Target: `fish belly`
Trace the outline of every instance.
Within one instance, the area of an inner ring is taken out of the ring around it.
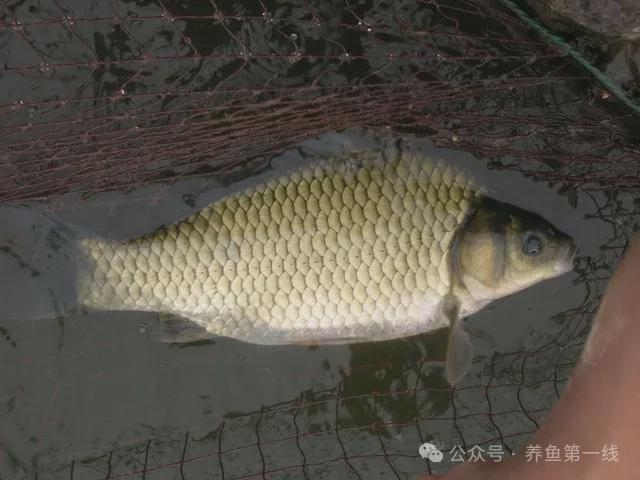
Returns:
[[[213,334],[261,344],[332,343],[379,340],[411,335],[446,326],[436,313],[441,299],[450,289],[448,253],[453,236],[467,216],[479,194],[467,177],[451,165],[405,154],[383,155],[378,152],[357,152],[345,158],[332,159],[217,201],[183,221],[127,243],[85,238],[81,246],[93,267],[79,281],[80,301],[86,306],[99,309],[159,311],[192,319]]]

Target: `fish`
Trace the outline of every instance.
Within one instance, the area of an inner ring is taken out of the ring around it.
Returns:
[[[265,182],[221,198],[180,221],[126,242],[88,235],[77,239],[77,254],[81,259],[75,286],[78,305],[88,309],[160,312],[166,319],[168,341],[176,342],[223,336],[254,344],[273,345],[291,344],[304,345],[345,344],[410,337],[446,327],[450,328],[445,365],[446,378],[455,385],[470,369],[474,346],[462,320],[495,300],[571,270],[577,249],[572,239],[538,214],[487,197],[485,188],[454,163],[397,150],[353,150],[274,177]]]

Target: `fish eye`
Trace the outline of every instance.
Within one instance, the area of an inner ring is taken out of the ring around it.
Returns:
[[[523,251],[525,255],[530,256],[535,256],[539,255],[542,250],[543,244],[542,238],[539,234],[535,233],[528,233],[524,235],[523,247]]]

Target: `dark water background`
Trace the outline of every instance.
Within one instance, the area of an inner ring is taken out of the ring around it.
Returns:
[[[512,161],[507,148],[515,137],[505,130],[490,144],[505,155],[475,156],[460,149],[436,149],[426,133],[401,136],[405,148],[465,165],[489,190],[490,196],[538,212],[575,238],[580,250],[576,271],[501,300],[467,320],[476,352],[472,373],[452,392],[442,375],[446,331],[404,340],[349,346],[316,347],[263,347],[222,338],[202,344],[184,346],[160,344],[150,340],[158,318],[154,314],[99,312],[39,321],[9,320],[12,312],[0,311],[0,430],[0,478],[77,479],[126,478],[174,479],[225,478],[413,478],[426,471],[445,472],[451,463],[430,464],[417,455],[418,444],[430,439],[444,446],[499,445],[508,455],[523,447],[557,399],[577,358],[608,277],[640,218],[636,196],[633,190],[534,181],[507,167]],[[210,13],[212,2],[115,2],[65,2],[63,10],[58,3],[14,1],[4,18],[26,21],[64,15],[65,22],[42,29],[37,41],[46,48],[48,61],[35,75],[8,71],[0,77],[3,104],[25,99],[114,95],[124,83],[135,104],[153,89],[180,86],[206,90],[225,83],[235,87],[275,84],[280,89],[302,77],[326,84],[360,81],[374,71],[379,78],[399,81],[412,72],[410,63],[387,65],[381,54],[369,62],[341,58],[335,69],[297,56],[325,48],[333,56],[383,51],[379,42],[343,26],[354,21],[353,9],[378,12],[366,21],[376,25],[389,12],[377,4],[324,3],[312,6],[326,25],[318,34],[312,23],[287,25],[286,16],[303,16],[310,6],[293,2],[216,2],[219,9],[257,17],[269,11],[279,32],[232,19],[223,28],[209,21],[171,20],[171,15]],[[221,178],[190,177],[174,183],[155,183],[126,192],[56,195],[35,205],[65,222],[102,235],[126,239],[175,221],[218,197],[320,156],[350,148],[377,147],[401,138],[384,130],[351,129],[310,139],[274,158],[269,167],[254,175],[238,174]],[[233,60],[217,60],[186,66],[185,33],[201,53],[226,52],[237,56],[239,45],[282,53],[281,63],[261,63],[235,76]],[[593,98],[591,89],[568,82],[515,100],[556,111],[568,104],[579,114]],[[14,30],[0,30],[0,50],[6,65],[40,64],[42,58]],[[0,287],[27,284],[30,275],[12,257],[0,256]],[[98,52],[100,61],[117,60],[73,75],[49,74],[49,63],[60,61],[91,62],[90,49]],[[136,44],[155,55],[176,56],[175,63],[153,63],[143,75],[135,75],[138,66],[124,62],[135,55]],[[14,111],[15,118],[61,120],[75,111],[37,106]],[[119,15],[155,16],[169,11],[161,20],[106,23],[72,22],[75,17],[113,17]],[[433,59],[431,76],[450,79],[455,90],[461,70]],[[472,69],[479,78],[497,75],[506,67],[489,63]],[[468,35],[495,32],[479,22],[460,26]],[[438,18],[425,13],[415,21],[436,29]],[[516,137],[534,151],[539,142],[533,135]],[[4,239],[14,228],[0,210]],[[591,146],[566,142],[565,155]],[[24,298],[11,298],[14,304],[35,302],[24,289]],[[533,60],[526,68],[547,72],[551,63],[537,66]],[[568,166],[566,172],[584,172],[584,165]],[[175,107],[179,100],[168,98],[161,108]],[[136,31],[135,42],[122,24]]]
[[[628,222],[631,198],[621,197],[621,206],[612,219],[598,217],[598,205],[608,204],[604,195],[580,195],[575,206],[551,187],[523,179],[518,173],[491,170],[464,152],[435,149],[427,139],[403,138],[403,147],[433,158],[444,158],[466,167],[488,188],[491,196],[539,212],[573,236],[580,247],[579,271],[548,281],[492,305],[468,320],[477,354],[473,370],[462,382],[453,402],[442,371],[446,331],[404,340],[352,346],[308,347],[263,347],[222,338],[202,345],[180,346],[155,343],[150,337],[157,320],[155,314],[102,312],[50,320],[2,322],[7,338],[0,349],[3,409],[2,444],[6,456],[5,472],[26,472],[37,466],[42,478],[69,478],[68,462],[75,458],[74,478],[100,478],[112,449],[127,459],[112,458],[113,475],[145,467],[179,462],[186,435],[192,436],[185,458],[199,457],[198,441],[212,454],[217,450],[221,423],[226,421],[221,442],[222,451],[256,443],[256,431],[269,454],[248,446],[222,455],[226,479],[261,472],[264,457],[266,471],[306,463],[313,478],[351,468],[329,460],[342,457],[341,442],[359,469],[390,473],[387,462],[379,459],[382,438],[399,473],[418,473],[425,470],[424,461],[416,456],[421,434],[446,446],[483,442],[515,448],[523,445],[539,418],[552,404],[578,353],[602,284],[588,265],[605,255],[607,265],[614,259],[602,247],[621,240],[616,222]],[[47,206],[58,218],[101,234],[117,237],[134,236],[174,221],[220,196],[315,158],[349,148],[380,148],[397,137],[380,137],[371,132],[354,131],[327,135],[273,160],[273,168],[247,180],[217,188],[208,181],[190,180],[170,186],[150,186],[144,191],[98,194],[81,202],[71,198],[52,199]],[[216,455],[188,463],[189,478],[205,478],[204,473],[220,470]],[[302,438],[310,445],[292,449],[292,438],[324,431],[329,433]],[[290,410],[260,415],[261,409],[288,405]],[[487,415],[486,385],[498,384],[490,390],[492,415]],[[292,407],[297,409],[298,432],[291,425]],[[12,262],[4,258],[2,279],[6,279]],[[298,469],[282,472],[282,478],[297,478]],[[535,352],[555,340],[561,347]],[[345,431],[339,441],[335,435],[336,425]],[[354,436],[349,427],[367,427]],[[13,282],[26,273],[12,271]],[[157,472],[151,478],[165,478]]]

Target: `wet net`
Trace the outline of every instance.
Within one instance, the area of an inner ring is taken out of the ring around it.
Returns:
[[[637,209],[613,196],[593,203],[594,214],[612,226],[610,239],[602,244],[600,258],[582,258],[575,282],[584,285],[584,298],[575,307],[556,314],[553,320],[560,326],[553,335],[541,336],[535,348],[476,356],[470,373],[459,386],[451,388],[442,375],[446,331],[406,342],[352,347],[349,371],[343,371],[334,388],[307,389],[288,401],[263,406],[255,411],[231,411],[206,425],[189,428],[138,426],[133,437],[110,446],[91,447],[61,455],[42,455],[29,470],[16,465],[16,471],[33,473],[28,478],[67,479],[196,479],[207,478],[240,480],[251,479],[387,478],[418,479],[424,474],[441,473],[463,461],[499,462],[514,454],[521,454],[553,405],[559,398],[578,359],[614,263],[626,247],[630,234],[640,223]],[[446,454],[443,463],[422,459],[416,447],[425,442],[432,442]]]
[[[540,343],[535,349],[475,359],[474,369],[485,381],[451,390],[443,381],[441,362],[425,362],[422,341],[411,343],[392,356],[358,360],[334,389],[307,391],[285,403],[227,416],[222,422],[195,429],[151,432],[142,440],[110,448],[101,447],[39,460],[28,478],[110,479],[121,478],[414,478],[434,466],[417,455],[416,444],[437,438],[443,448],[498,445],[506,455],[522,447],[559,396],[583,344],[611,268],[636,225],[638,204],[626,205],[618,195],[640,185],[640,153],[637,116],[562,47],[541,36],[507,7],[484,0],[269,2],[141,0],[93,2],[0,1],[0,202],[39,199],[71,193],[86,195],[107,190],[127,190],[154,182],[171,182],[191,176],[232,177],[261,169],[274,156],[311,137],[356,126],[394,133],[427,135],[436,145],[470,151],[496,168],[514,169],[539,179],[562,184],[568,196],[579,190],[594,197],[594,213],[612,228],[598,258],[584,258],[579,272],[588,292],[582,303],[556,320],[564,325],[557,337]],[[596,63],[598,54],[586,47],[582,54]],[[368,378],[365,390],[353,377]]]
[[[186,2],[105,2],[87,7],[84,2],[3,2],[0,12],[0,37],[3,69],[0,79],[0,200],[15,200],[67,193],[131,188],[156,180],[170,181],[190,175],[233,173],[243,168],[254,168],[301,140],[354,125],[428,134],[441,146],[454,146],[490,158],[507,158],[549,180],[570,180],[575,184],[638,185],[636,133],[626,125],[636,123],[628,108],[624,108],[562,49],[540,37],[508,10],[484,1],[361,2],[217,2],[205,0]]]

